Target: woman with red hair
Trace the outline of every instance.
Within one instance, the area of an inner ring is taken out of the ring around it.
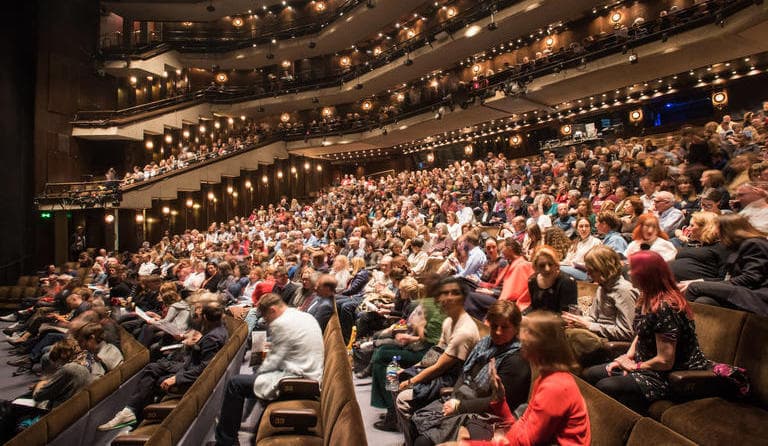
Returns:
[[[584,378],[605,393],[637,411],[643,412],[651,402],[668,397],[669,384],[667,380],[669,371],[707,369],[710,365],[699,348],[692,311],[679,289],[666,261],[656,252],[644,250],[629,257],[631,281],[640,292],[634,322],[635,337],[628,351],[607,364],[597,365],[584,370]]]
[[[638,217],[637,224],[632,233],[632,241],[627,247],[625,255],[628,258],[632,255],[643,250],[650,250],[658,253],[667,262],[674,260],[677,254],[677,249],[668,239],[667,234],[661,230],[658,217],[654,214],[646,213]]]

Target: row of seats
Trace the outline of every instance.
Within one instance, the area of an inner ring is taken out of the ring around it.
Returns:
[[[0,286],[0,310],[5,311],[15,311],[20,309],[21,301],[24,299],[30,299],[38,296],[39,290],[38,286],[25,286],[17,285],[15,286]]]
[[[132,432],[119,436],[112,442],[112,446],[134,446],[138,445],[159,446],[178,445],[206,404],[217,386],[225,377],[226,371],[233,361],[240,363],[240,353],[248,335],[247,325],[241,321],[226,315],[224,321],[229,337],[225,345],[214,357],[191,387],[182,395],[174,395],[172,391],[159,403],[148,405],[144,410],[142,423]]]
[[[280,400],[269,404],[265,409],[260,421],[255,442],[257,446],[302,445],[324,446],[339,445],[353,445],[366,446],[367,442],[361,412],[356,399],[349,357],[342,336],[337,313],[335,311],[326,328],[323,339],[325,352],[322,388],[319,393],[319,401],[308,396],[303,399]],[[281,387],[281,396],[285,399],[292,389],[306,386],[306,380],[282,380]]]
[[[716,375],[711,371],[681,371],[669,373],[671,399],[654,402],[649,409],[651,420],[643,421],[645,431],[644,435],[652,435],[651,426],[668,428],[697,444],[736,444],[753,445],[764,444],[768,434],[768,346],[768,319],[749,313],[712,306],[692,303],[698,341],[706,357],[714,362],[732,365],[745,369],[751,385],[751,393],[745,398],[739,398],[735,385],[727,379]],[[597,441],[593,444],[618,444],[610,441],[619,438],[627,439],[634,423],[640,416],[631,411],[632,416],[619,416],[620,411],[614,407],[616,402],[585,383],[580,384],[590,412],[593,436],[597,433]],[[665,441],[652,441],[659,444]]]
[[[79,391],[68,400],[55,408],[34,424],[17,435],[6,444],[6,446],[40,446],[59,443],[64,444],[57,437],[66,430],[69,438],[77,438],[80,444],[90,444],[84,439],[89,435],[93,434],[93,429],[88,429],[87,417],[92,408],[114,393],[144,367],[149,361],[149,351],[126,331],[121,329],[121,349],[125,361],[117,367]]]

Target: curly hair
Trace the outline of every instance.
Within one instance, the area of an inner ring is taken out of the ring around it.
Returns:
[[[565,258],[571,245],[571,242],[562,229],[556,226],[548,227],[544,234],[544,244],[550,246],[559,253],[561,259]]]

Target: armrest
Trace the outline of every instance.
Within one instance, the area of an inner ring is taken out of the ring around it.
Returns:
[[[441,398],[446,397],[448,397],[452,395],[454,388],[452,387],[442,387],[440,390],[440,396]]]
[[[736,386],[727,378],[716,375],[710,370],[689,370],[685,371],[676,371],[672,372],[667,376],[670,384],[670,392],[673,400],[689,400],[720,396],[721,397],[734,397],[737,393]]]
[[[143,411],[143,420],[150,422],[161,422],[172,412],[179,403],[179,399],[168,399],[158,403],[150,404],[145,407]]]
[[[309,428],[316,426],[318,419],[316,411],[309,409],[278,409],[270,412],[269,420],[271,425],[276,428],[292,428],[299,432],[305,432],[309,430]]]
[[[615,358],[623,354],[625,354],[631,345],[631,342],[621,341],[609,341],[604,343],[604,348],[608,354],[611,359]]]
[[[319,383],[314,380],[302,378],[282,378],[278,384],[278,392],[281,400],[311,399],[310,400],[318,399],[320,395]]]

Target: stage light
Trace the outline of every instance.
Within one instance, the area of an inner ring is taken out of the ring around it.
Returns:
[[[154,144],[153,141],[149,140],[147,140],[145,144],[145,147],[149,150],[153,149],[154,148]]]
[[[106,214],[104,219],[107,224],[109,224],[113,223],[115,219],[114,215],[110,213],[111,214]]]
[[[622,16],[621,12],[615,11],[610,17],[611,22],[615,25],[621,22]]]
[[[324,107],[321,112],[322,116],[328,118],[326,117],[330,117],[333,113],[332,109],[329,107]]]
[[[728,95],[726,91],[722,90],[723,91],[714,92],[711,97],[712,104],[717,108],[725,107],[728,103]]]
[[[169,215],[170,213],[170,208],[168,206],[164,206],[163,208],[162,206],[162,213],[165,215]]]
[[[455,7],[451,7],[447,9],[446,14],[449,18],[451,18],[455,17],[457,13],[457,9]]]
[[[573,130],[571,125],[567,124],[566,124],[562,126],[560,130],[561,134],[567,136],[571,134]]]
[[[173,142],[173,138],[172,135],[168,134],[165,137],[165,142],[169,144],[171,144]]]
[[[642,121],[643,117],[643,110],[641,109],[636,109],[629,112],[629,118],[630,122],[634,123],[638,123]]]
[[[228,75],[225,73],[221,72],[217,74],[215,78],[217,82],[222,84],[227,82],[228,80]]]
[[[473,147],[472,144],[469,144],[464,147],[464,151],[465,155],[469,156],[472,155],[473,151]]]
[[[140,223],[139,224],[144,222],[144,215],[141,213],[137,213],[135,217],[135,218],[136,223]]]
[[[309,171],[311,166],[309,162],[305,162],[304,165],[304,169],[307,171]]]
[[[262,181],[264,184],[268,183],[268,177],[267,175],[263,175],[262,177]]]
[[[291,119],[290,114],[286,112],[281,114],[280,119],[283,123],[287,123]]]
[[[519,146],[522,140],[520,136],[518,135],[515,135],[511,136],[509,141],[511,146]]]
[[[187,199],[185,205],[186,203],[186,207],[191,208],[193,207],[194,203],[195,202],[191,199]]]
[[[351,65],[351,59],[347,56],[342,56],[339,62],[342,67],[347,67]]]
[[[322,1],[318,1],[315,5],[315,9],[317,12],[321,12],[325,11],[326,7],[325,3]]]
[[[291,62],[288,60],[283,60],[281,64],[281,66],[285,69],[286,69],[291,67]]]
[[[232,25],[237,28],[239,28],[243,26],[244,22],[243,18],[241,17],[235,17],[232,21]]]
[[[361,106],[362,110],[366,111],[370,111],[372,108],[372,103],[370,100],[366,100],[362,102]]]

